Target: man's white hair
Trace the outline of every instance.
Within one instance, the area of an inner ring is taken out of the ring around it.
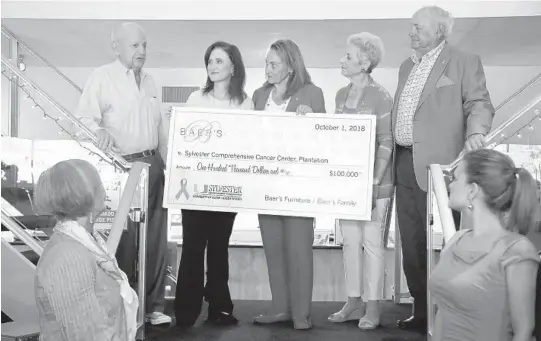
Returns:
[[[113,43],[118,41],[122,36],[122,35],[126,30],[131,29],[137,29],[143,32],[145,32],[145,31],[139,24],[131,22],[123,22],[125,23],[121,23],[114,26],[111,32],[111,42]]]
[[[442,33],[444,38],[448,38],[452,32],[452,30],[454,23],[454,19],[450,13],[440,7],[436,6],[427,6],[418,10],[417,13],[424,12],[428,14],[439,26],[441,25],[443,29]]]

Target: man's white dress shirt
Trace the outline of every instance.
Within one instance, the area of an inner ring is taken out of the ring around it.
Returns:
[[[76,111],[76,116],[94,132],[100,129],[105,129],[114,139],[114,150],[123,155],[131,154],[158,148],[165,159],[166,155],[168,128],[168,121],[162,118],[159,95],[153,79],[150,75],[142,70],[140,74],[141,78],[140,87],[138,88],[133,70],[127,68],[119,60],[98,68],[92,72],[85,86]]]

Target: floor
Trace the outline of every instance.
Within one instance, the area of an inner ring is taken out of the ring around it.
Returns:
[[[234,313],[240,322],[238,326],[221,328],[212,326],[205,323],[206,315],[206,307],[204,307],[200,318],[193,328],[186,330],[180,330],[173,326],[159,327],[148,327],[146,341],[175,341],[179,340],[192,341],[279,341],[283,340],[292,341],[332,341],[351,340],[374,341],[417,341],[426,340],[426,338],[415,333],[402,331],[396,327],[396,320],[407,317],[410,311],[410,306],[404,305],[395,305],[391,302],[383,302],[382,327],[372,331],[362,331],[358,329],[357,323],[353,321],[341,324],[335,324],[327,321],[328,315],[337,311],[342,307],[343,302],[317,302],[313,303],[312,313],[313,329],[309,331],[297,331],[293,329],[291,324],[286,323],[266,326],[259,326],[252,323],[253,317],[265,311],[270,306],[268,301],[236,301]]]

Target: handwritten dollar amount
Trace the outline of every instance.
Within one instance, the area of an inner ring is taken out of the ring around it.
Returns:
[[[355,171],[334,170],[330,170],[329,172],[329,176],[334,177],[346,177],[355,178],[359,177],[360,173]]]

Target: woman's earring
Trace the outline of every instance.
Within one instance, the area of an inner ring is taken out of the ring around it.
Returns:
[[[94,222],[93,218],[93,214],[91,211],[90,216],[90,223],[93,224]]]
[[[472,204],[468,205],[467,208],[471,211],[473,211],[473,207],[474,208]]]

